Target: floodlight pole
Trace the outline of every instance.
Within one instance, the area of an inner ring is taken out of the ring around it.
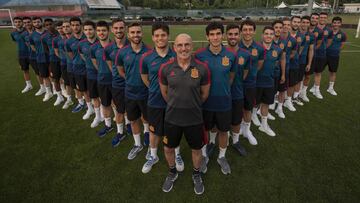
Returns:
[[[310,16],[312,12],[312,9],[314,0],[308,0],[308,3],[307,14]]]

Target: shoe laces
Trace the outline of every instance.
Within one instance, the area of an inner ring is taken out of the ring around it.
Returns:
[[[181,156],[180,155],[176,155],[176,162],[177,162],[180,163],[178,162],[182,163],[183,161]]]
[[[202,179],[200,174],[194,174],[193,177],[194,184],[201,184],[202,183]]]

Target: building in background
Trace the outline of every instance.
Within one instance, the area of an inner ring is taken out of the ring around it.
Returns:
[[[343,9],[344,13],[360,13],[360,3],[344,3],[343,5]]]

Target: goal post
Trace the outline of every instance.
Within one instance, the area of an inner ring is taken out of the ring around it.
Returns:
[[[360,33],[360,16],[359,19],[357,29],[355,38],[359,38],[359,33],[360,35],[359,31]]]
[[[0,29],[3,28],[15,28],[13,20],[13,16],[11,10],[9,9],[0,9]]]

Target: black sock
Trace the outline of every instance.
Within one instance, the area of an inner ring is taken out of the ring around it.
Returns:
[[[193,168],[193,175],[201,174],[200,173],[199,168]]]
[[[176,172],[177,174],[177,171],[175,167],[176,166],[173,166],[169,167],[169,170],[170,172],[175,174]]]

